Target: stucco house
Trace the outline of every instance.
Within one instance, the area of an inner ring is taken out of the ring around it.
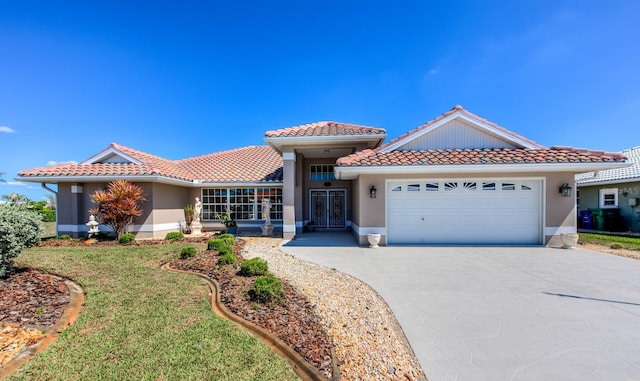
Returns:
[[[131,229],[140,237],[163,237],[167,232],[179,229],[184,206],[198,196],[203,202],[202,223],[208,229],[222,228],[214,214],[233,207],[239,229],[258,229],[262,222],[261,200],[265,197],[272,199],[271,219],[286,238],[294,238],[311,221],[316,229],[351,230],[360,244],[365,244],[367,233],[381,233],[381,244],[483,244],[542,245],[561,233],[575,233],[577,229],[575,192],[571,192],[576,174],[626,166],[624,154],[563,147],[544,147],[457,106],[451,110],[395,139],[383,144],[387,136],[385,129],[334,122],[319,122],[265,132],[266,146],[247,147],[174,161],[116,144],[79,163],[37,168],[19,172],[19,179],[23,181],[57,185],[59,234],[84,234],[91,204],[89,195],[113,179],[125,178],[141,186],[149,198],[142,206],[145,212]]]
[[[621,151],[621,154],[627,157],[632,166],[621,168],[596,171],[576,175],[576,183],[579,191],[577,202],[579,215],[585,211],[591,211],[599,216],[586,221],[579,226],[586,229],[599,230],[640,232],[640,146]]]

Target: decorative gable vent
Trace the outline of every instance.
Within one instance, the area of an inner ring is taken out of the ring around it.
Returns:
[[[455,119],[421,135],[401,146],[396,149],[400,151],[417,150],[452,149],[473,149],[478,148],[482,149],[505,148],[511,149],[516,148],[520,148],[503,138],[491,134],[486,130],[482,130],[460,119]]]
[[[112,154],[110,155],[105,157],[94,163],[106,164],[109,163],[127,164],[132,163],[129,159],[123,157],[117,154]]]

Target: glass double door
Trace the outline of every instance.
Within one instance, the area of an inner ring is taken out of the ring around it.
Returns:
[[[310,190],[310,206],[311,218],[316,228],[323,229],[342,229],[346,228],[346,190],[342,189],[332,190]]]

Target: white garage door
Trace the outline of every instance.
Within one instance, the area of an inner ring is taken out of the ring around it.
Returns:
[[[538,180],[485,179],[481,180],[467,179],[392,181],[387,183],[387,231],[389,244],[541,244],[542,181]]]

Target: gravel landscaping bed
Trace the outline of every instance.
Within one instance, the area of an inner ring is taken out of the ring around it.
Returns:
[[[426,379],[391,310],[377,293],[364,283],[345,274],[314,264],[309,263],[284,253],[279,248],[281,239],[265,238],[244,238],[245,244],[241,253],[245,259],[259,257],[268,261],[270,271],[290,284],[307,298],[333,342],[340,366],[341,380],[422,380]]]

